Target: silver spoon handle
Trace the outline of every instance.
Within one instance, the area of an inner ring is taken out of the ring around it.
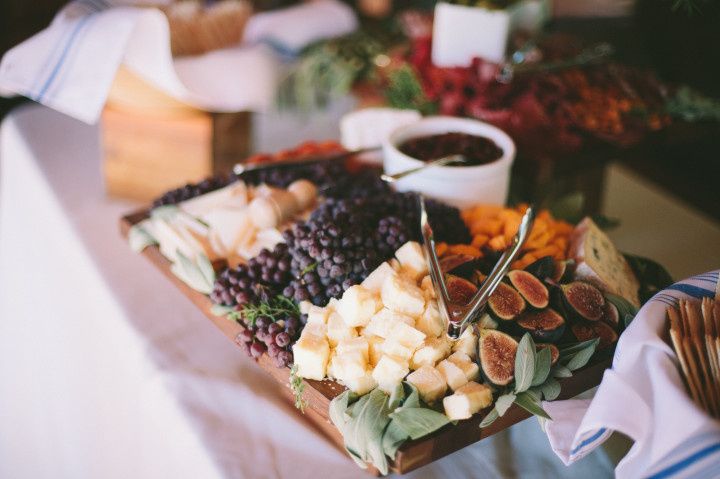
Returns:
[[[435,159],[420,166],[409,169],[393,174],[382,174],[381,179],[388,183],[393,183],[404,177],[418,172],[430,167],[441,166],[453,163],[463,163],[466,161],[465,156],[458,154]]]

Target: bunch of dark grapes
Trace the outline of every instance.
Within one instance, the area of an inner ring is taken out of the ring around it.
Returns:
[[[379,220],[377,228],[375,232],[376,238],[376,243],[378,247],[380,255],[385,258],[393,256],[395,251],[406,242],[410,240],[411,233],[404,222],[399,218],[395,216],[388,216]]]
[[[206,179],[197,183],[189,183],[181,187],[169,191],[153,201],[153,208],[166,205],[173,205],[196,197],[221,188],[229,184],[232,179],[222,175],[218,175]]]
[[[210,296],[214,303],[231,307],[268,300],[281,293],[283,289],[292,279],[291,266],[291,257],[286,244],[280,243],[272,251],[264,249],[255,257],[235,268],[229,268],[222,272],[216,281]]]
[[[277,368],[289,367],[293,361],[292,346],[299,336],[301,322],[299,316],[293,315],[288,315],[281,319],[275,320],[267,316],[260,316],[250,323],[244,323],[245,329],[237,336],[236,341],[247,354],[256,360],[266,351]]]

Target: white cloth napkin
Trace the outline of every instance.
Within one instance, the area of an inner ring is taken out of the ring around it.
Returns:
[[[715,297],[720,290],[719,271],[712,271],[677,283],[657,294],[643,307],[619,340],[611,369],[607,370],[593,399],[546,402],[542,405],[553,419],[545,425],[552,448],[565,464],[570,464],[583,457],[605,441],[615,430],[634,440],[634,445],[616,468],[617,478],[663,477],[720,477],[720,423],[712,419],[695,405],[685,390],[674,351],[662,338],[666,331],[666,307],[677,304],[679,298]]]
[[[350,8],[336,0],[317,0],[298,7],[255,15],[249,21],[246,27],[248,37],[242,46],[214,51],[201,56],[172,59],[167,18],[157,9],[134,7],[106,0],[76,0],[61,10],[49,27],[7,52],[0,63],[0,94],[25,96],[88,123],[93,123],[98,120],[116,72],[121,63],[156,87],[180,101],[204,110],[219,111],[264,110],[272,104],[280,71],[279,60],[267,43],[286,51],[296,51],[309,42],[350,32],[358,25],[355,16]]]

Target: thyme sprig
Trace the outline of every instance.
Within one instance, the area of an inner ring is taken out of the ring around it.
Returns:
[[[307,406],[307,402],[303,397],[305,386],[303,379],[297,374],[298,365],[293,365],[290,370],[289,384],[290,388],[293,393],[295,400],[295,407],[301,411],[304,414],[305,407]]]

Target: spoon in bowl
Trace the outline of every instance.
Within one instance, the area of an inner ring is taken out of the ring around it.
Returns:
[[[393,183],[404,177],[418,172],[430,167],[441,166],[452,164],[461,164],[466,162],[467,160],[462,154],[455,154],[439,158],[426,163],[420,166],[401,171],[393,174],[387,174],[383,173],[381,176],[382,180],[388,183]]]

